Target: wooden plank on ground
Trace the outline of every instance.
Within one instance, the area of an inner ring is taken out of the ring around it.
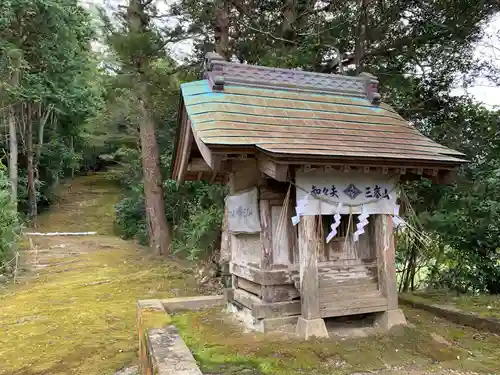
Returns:
[[[27,232],[23,234],[29,236],[78,236],[95,235],[98,233],[96,232],[49,232],[45,233],[35,232]]]

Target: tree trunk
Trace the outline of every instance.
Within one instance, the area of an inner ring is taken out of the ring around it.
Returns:
[[[285,0],[284,3],[283,15],[282,32],[282,38],[289,40],[294,40],[294,26],[296,22],[297,16],[297,0]]]
[[[147,83],[143,82],[145,73],[149,68],[149,56],[142,55],[136,57],[132,63],[135,68],[136,81],[134,87],[137,100],[138,121],[140,129],[141,153],[146,210],[146,217],[148,225],[149,243],[157,255],[166,255],[170,253],[171,247],[171,236],[169,226],[165,216],[163,190],[160,166],[160,158],[156,135],[155,122],[149,111]],[[136,35],[145,33],[149,26],[149,19],[140,0],[130,0],[127,14],[130,33]]]
[[[414,284],[414,281],[416,269],[417,255],[417,251],[418,251],[415,244],[412,244],[410,251],[410,255],[409,260],[407,266],[407,271],[403,286],[403,292],[407,292],[410,290],[410,286]]]
[[[445,249],[444,245],[440,244],[439,247],[437,254],[435,257],[435,262],[433,266],[432,267],[428,282],[427,289],[432,289],[436,281],[444,254],[445,253]]]
[[[73,156],[74,152],[74,140],[73,136],[70,136],[70,143],[69,147],[72,154]],[[73,164],[71,166],[71,178],[74,178],[75,174],[75,170]]]
[[[363,60],[365,52],[366,36],[366,31],[368,20],[368,0],[359,0],[359,14],[357,27],[356,32],[356,37],[355,44],[354,63],[356,67],[356,74],[359,75],[363,70]]]
[[[155,131],[155,125],[144,103],[143,99],[139,98],[139,110],[141,114],[140,124],[141,153],[143,172],[143,179],[146,202],[146,211],[149,235],[149,243],[158,255],[164,255],[170,253],[171,244],[170,231],[165,217],[164,206],[163,188],[161,176],[159,151]]]
[[[17,210],[18,188],[18,153],[17,132],[15,112],[12,107],[9,111],[8,123],[9,125],[9,176],[11,188],[11,199]]]
[[[9,136],[9,176],[11,188],[11,199],[17,211],[18,199],[18,149],[17,128],[16,119],[15,104],[12,102],[8,114]],[[14,68],[11,77],[11,83],[12,88],[16,88],[19,83],[20,56],[19,60],[15,61],[13,65]]]
[[[31,113],[31,105],[27,106],[28,113],[26,125],[26,132],[25,136],[26,146],[27,164],[28,186],[28,201],[29,205],[28,216],[34,227],[36,227],[37,210],[36,191],[35,181],[34,162],[33,137],[32,131],[33,123]]]
[[[38,144],[36,148],[34,165],[35,173],[36,180],[39,180],[39,170],[38,168],[41,157],[43,147],[44,139],[44,129],[53,108],[53,105],[49,105],[44,115],[42,117],[42,106],[40,102],[39,107],[39,119],[38,140]]]
[[[214,32],[215,36],[215,51],[221,56],[228,60],[230,59],[229,44],[229,15],[230,9],[229,4],[229,0],[216,0],[215,7],[215,28]]]

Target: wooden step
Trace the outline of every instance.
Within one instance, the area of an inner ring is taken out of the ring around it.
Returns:
[[[370,298],[364,298],[345,300],[338,300],[333,302],[323,303],[320,304],[320,314],[322,318],[369,313],[384,311],[387,309],[387,299],[382,297],[374,297]]]
[[[372,283],[370,284],[346,285],[342,285],[330,287],[325,288],[325,287],[319,289],[320,298],[338,298],[341,296],[345,296],[348,298],[357,298],[362,295],[379,295],[380,292],[376,283]]]
[[[326,305],[331,303],[335,303],[337,301],[350,301],[363,300],[367,299],[368,300],[374,298],[383,298],[383,297],[380,291],[376,290],[377,291],[365,292],[354,295],[352,294],[328,294],[330,295],[320,294],[319,299],[321,305]]]
[[[376,265],[352,265],[344,266],[340,265],[338,266],[326,267],[322,267],[317,270],[321,274],[327,274],[332,273],[330,274],[341,273],[356,273],[373,272],[377,269]]]
[[[320,289],[327,288],[338,288],[343,286],[358,285],[368,285],[366,286],[374,285],[378,285],[377,278],[372,276],[364,276],[360,277],[354,277],[334,279],[326,278],[319,278],[319,285]]]

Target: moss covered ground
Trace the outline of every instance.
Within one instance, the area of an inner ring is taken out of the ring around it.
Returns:
[[[137,347],[136,300],[198,294],[191,268],[177,261],[155,258],[133,243],[121,240],[113,234],[113,206],[119,198],[119,188],[101,174],[78,178],[61,188],[58,203],[40,219],[38,231],[98,231],[99,236],[35,238],[35,244],[39,249],[35,262],[35,252],[25,252],[22,257],[28,264],[37,266],[34,271],[23,276],[19,285],[0,286],[0,375],[50,375],[69,374],[106,375],[137,361]],[[171,317],[206,374],[245,374],[249,375],[276,374],[307,375],[382,374],[500,374],[500,337],[455,325],[422,311],[406,309],[405,313],[412,326],[396,330],[390,334],[353,339],[337,339],[302,342],[295,339],[246,333],[228,321],[221,312],[211,311],[175,315]],[[142,317],[153,326],[170,323],[170,318],[156,315]]]
[[[352,374],[409,374],[413,375],[428,374],[500,374],[500,337],[484,333],[452,324],[425,312],[405,308],[406,316],[410,323],[410,327],[392,330],[390,334],[383,334],[353,339],[333,339],[304,342],[289,337],[285,338],[246,333],[224,320],[224,315],[217,311],[191,312],[173,316],[174,324],[179,328],[187,344],[191,348],[206,374],[245,374],[252,375],[277,374],[341,375]]]
[[[102,375],[111,374],[118,369],[137,361],[137,351],[136,300],[141,299],[163,298],[181,295],[196,294],[194,282],[190,276],[191,270],[178,262],[156,258],[133,243],[124,241],[113,235],[113,207],[119,198],[120,188],[101,174],[76,178],[72,183],[62,186],[57,204],[40,218],[38,231],[97,231],[99,236],[73,237],[33,237],[38,249],[38,269],[21,276],[20,284],[0,287],[0,375],[43,375],[71,374]],[[21,257],[29,264],[34,264],[35,252],[24,252]]]

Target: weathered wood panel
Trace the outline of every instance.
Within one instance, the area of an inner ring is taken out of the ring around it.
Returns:
[[[261,171],[267,175],[278,181],[287,181],[288,173],[288,164],[279,164],[275,162],[275,161],[264,155],[259,155],[258,160],[258,166]]]
[[[220,256],[219,263],[225,263],[231,261],[231,254],[230,235],[228,229],[228,211],[226,206],[224,210],[224,214],[222,227],[221,234]]]
[[[266,302],[273,302],[290,301],[299,298],[300,294],[298,290],[292,285],[275,285],[271,286],[262,286],[262,299]]]
[[[259,170],[257,167],[255,159],[248,159],[246,160],[233,160],[231,165],[232,171],[230,175],[230,193],[232,194],[254,187],[258,186],[262,178]]]
[[[301,314],[301,305],[300,301],[290,301],[286,302],[264,303],[253,304],[252,314],[254,317],[259,319],[264,318],[274,318],[286,316],[297,315]]]
[[[247,265],[260,266],[262,256],[262,252],[261,236],[259,232],[255,234],[243,234],[231,235],[230,240],[232,261],[241,264]]]
[[[320,289],[329,288],[339,288],[343,286],[366,285],[366,286],[373,285],[377,285],[377,277],[354,277],[347,279],[343,278],[333,279],[320,279],[319,284]]]
[[[262,301],[259,298],[248,292],[241,289],[234,289],[233,296],[234,301],[235,301],[244,306],[250,309],[253,309],[254,305],[258,304]]]
[[[260,189],[260,197],[261,199],[274,200],[278,200],[282,203],[285,198],[286,194],[286,191],[282,191],[270,186],[261,186]]]
[[[236,283],[235,288],[237,288],[242,289],[255,295],[258,297],[262,297],[262,287],[261,285],[251,281],[245,279],[240,277],[236,277]]]
[[[321,312],[321,316],[322,318],[343,316],[359,314],[371,313],[383,311],[387,310],[387,299],[364,299],[351,304],[344,304],[337,302],[332,304],[322,305]]]
[[[368,217],[369,223],[365,228],[365,233],[360,236],[359,239],[357,253],[358,251],[358,258],[362,260],[368,261],[375,260],[376,256],[375,252],[372,247],[372,243],[371,238],[374,234],[373,229],[373,216]]]
[[[375,297],[382,297],[381,293],[378,289],[376,283],[370,284],[346,285],[340,285],[335,287],[325,288],[320,288],[320,303],[325,302],[333,302],[340,299],[350,299],[354,300]]]
[[[298,239],[298,230],[297,226],[293,226],[293,225],[290,219],[291,216],[296,214],[295,209],[294,198],[294,194],[290,194],[289,205],[288,209],[289,217],[287,218],[287,222],[289,245],[289,259],[291,264],[298,269],[299,265],[299,260]]]
[[[289,220],[288,215],[281,220],[282,222],[280,222],[283,206],[275,206],[271,208],[272,225],[273,253],[273,264],[286,265],[290,265],[290,251],[289,247],[290,245],[288,225]]]
[[[229,235],[229,244],[231,251],[231,261],[246,265],[252,265],[256,266],[260,265],[262,254],[262,247],[259,233],[254,234],[240,234],[236,235],[232,234]],[[258,186],[260,179],[260,173],[254,159],[236,160],[232,162],[232,171],[230,175],[229,182],[230,193],[235,194],[244,190]]]
[[[262,229],[260,235],[260,239],[262,247],[262,257],[260,263],[261,269],[270,269],[273,263],[273,244],[272,221],[272,217],[271,208],[269,200],[260,199],[259,203],[260,219]]]
[[[276,285],[291,284],[292,282],[291,274],[289,270],[282,269],[278,270],[262,270],[258,268],[231,262],[230,267],[230,272],[235,275],[262,285]]]

